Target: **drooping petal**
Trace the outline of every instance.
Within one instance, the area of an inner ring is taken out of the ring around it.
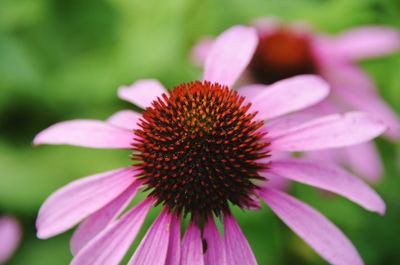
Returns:
[[[374,182],[379,181],[383,174],[383,170],[381,160],[378,151],[375,146],[372,142],[365,143],[347,148],[343,151],[347,154],[346,159],[347,163],[351,169],[361,177],[369,181]]]
[[[20,226],[15,218],[8,216],[0,216],[0,264],[5,263],[11,256],[15,251],[19,244],[21,237],[21,230]]]
[[[36,223],[37,231],[37,236],[42,239],[48,238],[63,232],[69,229],[91,214],[103,207],[127,189],[133,183],[135,173],[130,169],[119,169],[95,175],[90,176],[73,182],[58,190],[50,196],[40,208]]]
[[[164,93],[167,91],[162,84],[158,80],[152,79],[146,79],[144,80],[140,80],[136,82],[129,86],[123,86],[118,89],[118,96],[122,99],[129,102],[134,104],[144,109],[145,109],[151,105],[151,103]]]
[[[75,255],[92,239],[99,233],[114,221],[122,211],[129,203],[136,194],[140,185],[140,181],[136,181],[120,195],[102,208],[96,212],[90,215],[87,219],[83,221],[75,231],[70,242],[72,254]]]
[[[207,246],[206,250],[204,254],[204,265],[222,264],[220,265],[226,264],[225,257],[225,252],[222,238],[220,236],[217,228],[212,217],[210,217],[206,223],[204,229],[203,236]]]
[[[137,124],[142,115],[139,113],[129,110],[123,110],[114,114],[110,117],[107,120],[108,123],[118,127],[130,130],[133,130],[138,128]]]
[[[159,265],[165,265],[166,257],[169,244],[171,219],[172,217],[165,209],[159,216],[153,224],[136,250],[128,265],[140,265],[144,264]]]
[[[231,87],[248,65],[255,51],[258,41],[258,37],[255,29],[243,26],[234,26],[221,34],[215,41],[206,59],[204,73],[204,80],[217,83]]]
[[[273,139],[270,147],[272,150],[289,151],[308,151],[349,146],[369,141],[383,133],[386,129],[386,126],[379,120],[365,113],[359,112],[350,112],[343,115],[331,115],[316,119],[293,128],[289,128],[287,132]]]
[[[381,56],[400,50],[400,31],[396,29],[385,27],[372,26],[370,27],[364,27],[356,28],[346,32],[333,40],[330,47],[337,53],[346,58],[353,60]]]
[[[201,237],[201,233],[199,227],[195,224],[191,222],[188,227],[184,236],[182,243],[181,254],[180,265],[203,265],[204,263],[203,253],[203,249]]]
[[[128,130],[116,127],[101,121],[93,120],[72,120],[68,121],[62,122],[53,125],[39,133],[33,140],[34,145],[46,144],[61,145],[71,145],[95,148],[131,148],[131,144],[133,141],[133,134]]]
[[[252,98],[252,110],[259,111],[258,119],[264,119],[264,120],[273,118],[314,105],[326,97],[329,92],[329,85],[322,79],[313,75],[303,75],[290,78],[274,83],[273,85],[267,86],[259,93]],[[252,89],[257,89],[262,85],[254,85],[258,87]],[[243,89],[248,90],[252,88],[249,87]]]
[[[146,199],[127,213],[116,222],[104,230],[85,246],[72,261],[70,265],[96,265],[100,264],[115,265],[119,264],[134,240],[152,204],[151,200]]]
[[[226,260],[227,264],[232,265],[240,265],[244,264],[251,265],[256,265],[257,262],[251,249],[248,243],[239,226],[235,220],[231,215],[224,215],[224,243],[226,254]]]
[[[170,235],[168,248],[166,260],[165,265],[179,265],[180,261],[181,246],[180,229],[180,218],[177,216],[172,216],[171,224],[170,229]]]
[[[272,162],[269,171],[276,175],[309,185],[339,194],[360,205],[368,210],[384,214],[385,210],[385,204],[378,194],[366,184],[358,178],[352,175],[334,164],[324,163],[324,161],[314,161],[303,159],[286,159],[284,160],[277,160]]]
[[[352,244],[338,228],[322,215],[312,208],[304,203],[284,193],[267,188],[260,194],[266,203],[281,220],[287,225],[301,238],[322,257],[331,264],[342,265],[362,265],[363,263],[357,251]]]

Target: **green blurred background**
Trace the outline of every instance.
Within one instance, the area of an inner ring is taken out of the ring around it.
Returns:
[[[116,88],[123,84],[129,84],[138,79],[153,77],[159,79],[168,87],[200,77],[201,70],[191,65],[188,55],[191,47],[201,36],[218,34],[230,26],[264,16],[277,16],[286,21],[301,20],[312,24],[316,30],[335,33],[363,24],[376,24],[400,27],[400,0],[302,0],[298,1],[280,0],[273,1],[261,0],[167,0],[82,0],[0,0],[0,212],[12,214],[21,220],[24,231],[22,244],[8,264],[66,264],[70,261],[69,240],[71,232],[43,241],[36,239],[34,223],[39,206],[51,192],[76,178],[130,164],[127,151],[94,150],[61,146],[31,147],[31,140],[37,132],[55,122],[75,118],[95,118],[104,119],[114,112],[132,106],[117,99]],[[344,231],[354,243],[367,264],[400,264],[400,145],[378,140],[379,148],[384,159],[385,169],[384,180],[375,187],[387,203],[387,214],[383,217],[368,212],[342,198],[332,197],[321,197],[321,193],[303,185],[292,185],[291,192],[321,211]],[[319,257],[276,218],[265,206],[262,211],[236,214],[260,264],[280,265],[285,264],[326,264]],[[400,55],[362,62],[362,66],[376,82],[384,98],[400,113]],[[156,213],[154,210],[144,227],[149,225]]]

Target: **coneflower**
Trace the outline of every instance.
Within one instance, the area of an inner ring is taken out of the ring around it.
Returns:
[[[73,256],[72,264],[119,264],[134,240],[150,208],[155,205],[162,205],[163,209],[144,237],[128,264],[176,264],[185,265],[210,264],[249,265],[256,264],[256,260],[231,211],[232,206],[252,211],[260,207],[259,200],[263,200],[282,220],[328,262],[335,264],[362,264],[361,258],[349,240],[328,220],[310,207],[287,194],[269,187],[269,176],[277,175],[340,194],[367,209],[383,214],[386,208],[380,197],[363,182],[335,166],[303,159],[274,159],[274,152],[310,151],[356,144],[370,140],[384,132],[386,128],[382,123],[364,113],[356,112],[340,115],[331,115],[313,120],[294,127],[285,128],[283,124],[268,122],[316,103],[326,97],[329,89],[326,83],[318,77],[307,75],[278,82],[253,97],[251,102],[230,88],[248,64],[256,48],[258,39],[254,29],[237,25],[223,33],[217,40],[206,61],[204,80],[180,84],[168,91],[156,80],[142,80],[119,90],[119,97],[145,109],[142,114],[127,110],[116,113],[105,122],[92,120],[77,120],[58,123],[39,133],[34,140],[34,144],[66,144],[97,148],[125,148],[133,150],[132,158],[138,162],[128,167],[99,174],[75,181],[52,194],[40,209],[37,221],[38,238],[48,238],[63,232],[81,222],[71,241]],[[149,190],[147,197],[136,206],[120,216],[133,197],[143,190]],[[186,217],[190,222],[182,239],[180,233],[180,221]],[[215,223],[215,219],[221,219],[224,229],[222,236]]]

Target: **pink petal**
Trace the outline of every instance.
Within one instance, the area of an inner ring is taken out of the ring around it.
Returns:
[[[331,47],[334,51],[348,59],[355,60],[386,55],[400,50],[400,31],[396,29],[385,27],[372,26],[370,27],[362,27],[353,29],[332,40]]]
[[[204,227],[203,236],[207,244],[207,248],[204,254],[204,261],[205,265],[226,264],[225,259],[225,252],[222,238],[220,236],[217,228],[212,217],[210,217],[206,223]]]
[[[167,252],[169,244],[170,230],[171,220],[172,216],[166,211],[163,211],[156,220],[141,242],[128,264],[131,265],[140,265],[144,264],[159,265],[164,265],[166,260]]]
[[[70,242],[73,255],[75,255],[92,239],[115,220],[125,207],[129,204],[131,200],[136,194],[140,185],[140,181],[135,181],[133,184],[117,197],[102,208],[96,212],[90,215],[87,219],[83,221],[75,231]]]
[[[271,169],[267,170],[279,176],[329,191],[343,196],[365,208],[368,210],[384,214],[385,210],[385,204],[378,194],[361,180],[337,166],[320,160],[313,161],[302,159],[287,159],[285,160],[279,160],[271,162]]]
[[[249,63],[255,51],[258,41],[258,37],[256,32],[253,28],[242,26],[234,26],[221,34],[215,41],[206,59],[204,74],[204,80],[219,83],[231,87],[243,72]]]
[[[203,66],[204,65],[210,51],[214,42],[214,40],[215,39],[207,37],[209,38],[204,38],[198,41],[193,48],[191,52],[191,57],[194,63],[199,66]]]
[[[180,265],[204,265],[203,254],[203,249],[200,230],[198,226],[192,222],[191,222],[188,227],[184,236],[182,243],[181,256]]]
[[[323,258],[331,264],[340,265],[361,265],[363,262],[352,244],[339,229],[332,224],[329,220],[309,206],[286,194],[278,191],[267,188],[261,195],[264,200],[279,218],[285,223],[300,237]]]
[[[275,138],[285,134],[294,129],[297,129],[297,127],[316,118],[321,116],[316,116],[316,115],[307,111],[300,111],[273,119],[271,121],[267,121],[265,127],[268,132],[268,136],[271,138]]]
[[[169,242],[167,255],[165,265],[179,265],[180,261],[181,246],[180,231],[180,218],[174,215],[172,217],[170,229]]]
[[[123,86],[118,89],[118,96],[122,99],[134,104],[144,109],[145,109],[151,105],[151,103],[164,93],[167,91],[162,84],[158,80],[152,79],[146,79],[144,80],[140,80],[136,82],[129,86]]]
[[[242,264],[251,265],[256,265],[257,262],[251,249],[248,243],[239,226],[233,217],[229,215],[224,215],[224,243],[226,251],[226,258],[227,264],[232,265],[244,265]]]
[[[396,114],[384,100],[376,93],[375,88],[371,80],[363,73],[351,66],[341,66],[329,71],[325,71],[324,74],[328,80],[332,83],[336,95],[342,99],[353,108],[359,110],[367,112],[382,120],[389,127],[385,135],[390,138],[396,140],[400,140],[400,121]]]
[[[285,191],[289,189],[290,183],[289,179],[272,173],[272,171],[268,170],[270,171],[261,172],[261,176],[265,178],[267,181],[265,185],[269,187],[270,188]]]
[[[320,69],[321,75],[325,79],[332,85],[334,89],[340,88],[344,86],[348,86],[342,89],[349,89],[351,93],[358,92],[375,91],[376,89],[374,84],[370,77],[357,66],[351,63],[336,59],[331,62]]]
[[[355,91],[351,94],[344,95],[344,93],[341,93],[342,96],[346,97],[346,99],[354,108],[359,110],[364,111],[372,115],[381,120],[388,126],[388,130],[385,132],[384,136],[395,141],[400,140],[400,120],[396,114],[384,100],[380,98],[377,94],[373,93],[368,94],[365,90],[363,96],[359,94]]]
[[[380,121],[365,113],[359,112],[350,112],[343,115],[331,115],[316,119],[298,126],[294,128],[290,128],[287,133],[273,139],[270,147],[272,150],[289,151],[307,151],[324,149],[329,148],[341,147],[353,145],[365,142],[373,139],[381,134],[386,130],[386,126]]]
[[[347,159],[347,156],[345,152],[345,148],[338,148],[334,149],[327,149],[315,151],[311,151],[304,153],[304,157],[308,158],[307,159],[324,161],[324,163],[334,164],[339,165],[343,165],[345,160]],[[352,146],[348,148],[353,148],[353,146]]]
[[[12,255],[15,251],[18,246],[21,239],[21,230],[20,226],[18,222],[15,218],[8,216],[0,216],[0,264],[5,263]]]
[[[368,142],[362,144],[350,147],[345,149],[346,154],[347,152],[346,160],[351,169],[361,177],[369,181],[374,182],[379,181],[382,176],[383,170],[380,157],[378,151],[375,146],[372,142]]]
[[[45,203],[41,206],[36,223],[37,230],[37,236],[42,239],[48,238],[63,232],[69,229],[91,214],[103,207],[127,189],[135,179],[135,173],[130,169],[119,169],[87,177],[73,182],[65,186],[49,196]]]
[[[140,229],[149,209],[153,203],[147,199],[141,203],[127,213],[116,222],[104,230],[85,246],[72,261],[70,265],[96,265],[100,264],[113,265],[117,265],[122,259],[131,245]]]
[[[356,110],[364,111],[381,119],[389,128],[385,133],[386,137],[396,140],[400,139],[400,121],[396,114],[384,100],[377,94],[376,89],[372,81],[367,74],[363,72],[357,67],[351,64],[341,62],[325,67],[321,73],[321,74],[332,86],[334,95],[342,100],[350,107]]]
[[[70,121],[61,122],[53,125],[39,133],[33,140],[33,144],[36,145],[44,144],[71,145],[81,146],[95,148],[131,148],[131,144],[133,141],[133,136],[132,132],[113,126],[101,121],[91,120],[72,120]]]
[[[313,106],[306,109],[272,119],[267,121],[266,126],[268,133],[269,137],[274,138],[284,134],[302,124],[313,120],[314,119],[328,115],[337,113],[340,111],[333,104],[330,100],[326,99]]]
[[[251,85],[247,85],[243,86],[238,89],[239,94],[245,97],[247,101],[252,102],[254,98],[255,98],[263,92],[264,90],[269,89],[270,86],[259,84],[253,84]]]
[[[137,129],[138,127],[137,122],[138,124],[139,120],[142,116],[141,114],[130,110],[123,110],[116,113],[109,118],[107,120],[108,123],[121,128],[131,130]]]
[[[279,81],[272,85],[267,87],[257,95],[252,98],[253,110],[259,111],[258,119],[264,119],[264,120],[273,118],[308,107],[317,103],[326,97],[329,92],[329,85],[322,79],[313,75],[301,75],[303,76],[298,76]],[[261,85],[255,85],[259,87]]]

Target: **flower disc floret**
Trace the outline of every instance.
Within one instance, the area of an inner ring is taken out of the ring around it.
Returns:
[[[155,197],[157,202],[166,205],[173,211],[179,214],[190,214],[196,218],[228,211],[229,203],[242,207],[250,207],[253,203],[252,198],[257,188],[257,181],[262,179],[258,173],[262,169],[266,169],[267,165],[258,161],[268,156],[267,148],[269,144],[264,138],[266,133],[260,130],[264,122],[255,120],[256,112],[249,113],[250,103],[245,103],[245,98],[240,96],[237,92],[215,83],[197,81],[177,86],[167,94],[163,94],[146,109],[139,125],[140,129],[135,131],[135,149],[141,152],[133,154],[134,160],[140,161],[135,166],[144,182],[151,191],[149,196]]]

